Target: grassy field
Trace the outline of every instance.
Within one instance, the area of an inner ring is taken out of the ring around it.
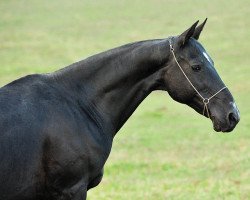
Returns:
[[[186,106],[174,102],[166,93],[158,92],[153,93],[146,99],[116,136],[111,154],[106,164],[104,179],[100,185],[88,193],[88,200],[132,200],[136,199],[159,200],[167,199],[180,200],[245,200],[250,199],[250,99],[250,75],[249,71],[250,39],[249,0],[220,0],[201,1],[197,0],[188,1],[180,0],[151,0],[147,1],[137,0],[70,0],[39,1],[19,0],[1,0],[0,8],[0,85],[4,85],[10,81],[27,74],[36,73],[50,72],[96,53],[133,41],[156,38],[161,38],[181,33],[198,19],[203,20],[208,16],[208,23],[201,37],[201,41],[215,62],[219,73],[233,94],[235,98],[241,113],[241,121],[233,133],[227,134],[218,134],[213,131],[211,122],[198,114]]]

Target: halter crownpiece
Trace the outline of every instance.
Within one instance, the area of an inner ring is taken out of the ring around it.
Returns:
[[[170,50],[173,56],[175,61],[183,74],[187,80],[196,92],[201,98],[203,102],[204,106],[203,110],[203,114],[205,117],[205,110],[207,113],[207,115],[211,120],[209,112],[208,105],[211,99],[221,92],[223,90],[227,88],[226,86],[225,86],[219,90],[214,94],[208,98],[204,98],[201,94],[192,83],[182,68],[177,60],[175,55],[173,46],[171,42],[171,39],[169,39]]]

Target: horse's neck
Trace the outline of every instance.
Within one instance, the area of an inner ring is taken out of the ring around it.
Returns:
[[[147,95],[152,91],[157,89],[161,89],[161,82],[163,71],[168,59],[169,53],[169,48],[166,40],[154,40],[150,41],[145,41],[123,46],[103,53],[89,58],[66,68],[62,71],[64,83],[68,84],[73,87],[72,91],[76,90],[81,92],[80,96],[87,106],[90,106],[95,116],[102,126],[103,127],[112,127],[113,135],[117,132]],[[81,88],[80,90],[75,88]]]

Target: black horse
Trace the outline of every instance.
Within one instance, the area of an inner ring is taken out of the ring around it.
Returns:
[[[174,100],[192,107],[199,113],[211,118],[216,131],[228,132],[233,130],[239,120],[239,113],[232,96],[216,72],[213,62],[199,42],[197,41],[206,21],[197,27],[197,22],[179,36],[162,39],[143,41],[125,45],[91,57],[50,74],[30,75],[14,81],[0,89],[0,200],[79,200],[86,199],[87,190],[99,184],[103,175],[103,167],[110,153],[113,139],[116,134],[140,103],[154,90],[166,90]]]

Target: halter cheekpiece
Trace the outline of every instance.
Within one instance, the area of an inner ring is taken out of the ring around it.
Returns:
[[[203,102],[204,106],[203,110],[203,114],[205,117],[205,112],[206,112],[208,117],[210,118],[209,109],[208,110],[208,105],[211,99],[221,92],[223,90],[227,88],[226,86],[225,86],[219,90],[214,94],[208,98],[204,98],[201,94],[192,83],[182,68],[177,60],[175,55],[173,46],[171,42],[171,39],[169,39],[170,50],[173,56],[175,61],[183,74],[187,80],[196,92],[201,98]]]

